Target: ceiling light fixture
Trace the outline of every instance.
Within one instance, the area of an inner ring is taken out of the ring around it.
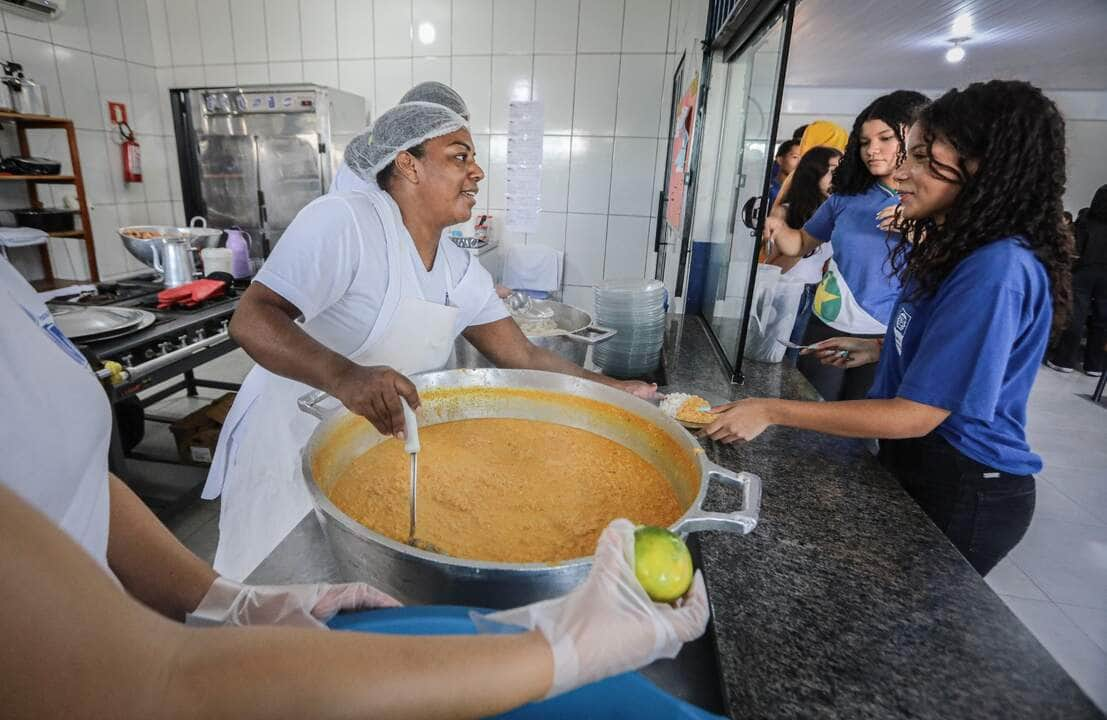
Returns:
[[[427,22],[423,22],[418,27],[418,37],[421,43],[425,45],[429,45],[433,44],[436,38],[436,30],[433,24]]]
[[[945,60],[950,63],[956,64],[961,62],[965,57],[966,51],[960,44],[969,39],[965,37],[951,39],[950,41],[954,45],[945,54]]]

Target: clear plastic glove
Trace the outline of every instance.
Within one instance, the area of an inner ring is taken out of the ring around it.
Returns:
[[[240,584],[220,577],[216,579],[188,620],[199,624],[242,625],[281,625],[302,627],[323,628],[326,622],[340,611],[401,606],[399,602],[390,596],[364,583],[287,585],[281,586],[253,586]]]
[[[691,589],[675,606],[651,601],[634,574],[634,524],[618,518],[604,530],[599,540],[591,572],[582,584],[565,596],[518,608],[485,615],[473,614],[472,619],[480,632],[502,632],[504,624],[539,630],[550,644],[554,660],[554,678],[548,697],[552,697],[588,683],[645,666],[657,659],[675,657],[684,643],[696,639],[704,633],[709,616],[708,600],[701,573],[697,570]]]

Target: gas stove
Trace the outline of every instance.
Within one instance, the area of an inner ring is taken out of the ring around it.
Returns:
[[[156,319],[148,327],[101,340],[94,338],[79,340],[74,342],[96,368],[101,368],[100,377],[110,381],[113,400],[120,399],[173,376],[188,372],[197,366],[238,347],[230,337],[228,327],[243,288],[229,285],[226,295],[205,301],[193,307],[158,308],[158,293],[166,288],[151,278],[139,278],[122,282],[98,284],[96,292],[52,301],[50,306],[82,305],[123,307],[143,309],[153,314]]]

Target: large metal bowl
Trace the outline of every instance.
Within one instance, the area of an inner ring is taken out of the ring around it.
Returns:
[[[542,371],[481,369],[433,372],[412,377],[423,401],[418,413],[421,427],[466,418],[490,417],[536,419],[588,430],[625,445],[653,464],[670,483],[685,513],[670,528],[679,534],[712,529],[748,534],[758,522],[761,480],[750,473],[733,473],[707,460],[699,444],[686,430],[649,403],[618,390],[588,380]],[[497,608],[512,607],[563,594],[583,580],[592,564],[590,557],[550,563],[502,563],[455,558],[411,547],[368,529],[337,508],[326,494],[352,461],[384,439],[368,422],[343,408],[325,410],[325,403],[334,401],[320,391],[300,398],[300,408],[322,420],[302,450],[303,473],[319,519],[345,580],[370,582],[408,603],[446,603]],[[740,486],[744,507],[733,513],[708,512],[701,508],[711,479]]]
[[[565,358],[579,366],[584,366],[589,347],[604,341],[616,334],[616,330],[595,326],[590,315],[577,307],[550,300],[533,300],[534,308],[549,310],[561,333],[554,335],[526,335],[531,342]],[[490,361],[460,334],[455,342],[454,356],[450,368],[495,368],[494,364]]]
[[[145,225],[120,227],[117,232],[128,251],[147,266],[153,268],[155,247],[165,238],[188,238],[194,254],[207,247],[218,247],[223,241],[223,230],[203,227],[188,227]],[[158,233],[158,237],[150,238],[135,238],[132,233],[141,231]]]

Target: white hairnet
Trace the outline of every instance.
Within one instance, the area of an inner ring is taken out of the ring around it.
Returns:
[[[467,121],[471,119],[466,103],[458,93],[450,87],[440,82],[434,81],[426,81],[415,86],[404,94],[400,101],[401,103],[414,102],[428,102],[437,104],[447,107],[463,117]]]
[[[344,156],[345,163],[363,180],[374,182],[377,174],[383,169],[402,151],[407,150],[430,139],[450,133],[467,126],[466,120],[451,109],[436,103],[420,101],[402,103],[390,109],[378,117],[371,130],[354,138],[347,147]]]

